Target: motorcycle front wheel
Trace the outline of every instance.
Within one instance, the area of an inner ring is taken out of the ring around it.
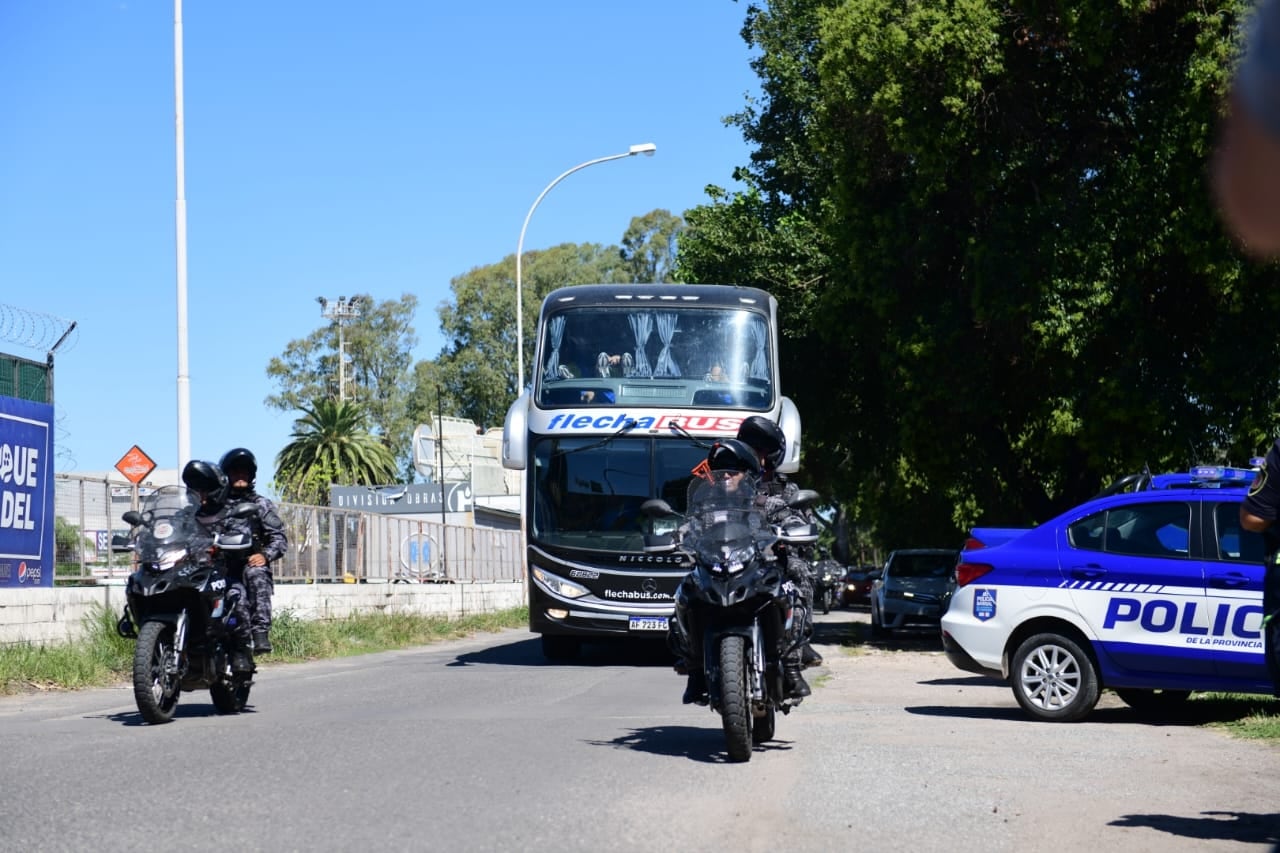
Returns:
[[[181,690],[177,672],[169,672],[169,660],[173,652],[174,631],[173,626],[163,622],[149,621],[142,625],[138,632],[133,663],[133,684],[136,703],[143,720],[153,724],[167,723],[173,719]]]
[[[745,642],[743,636],[729,635],[722,638],[719,649],[720,667],[721,713],[728,757],[731,762],[745,762],[750,760],[752,749],[752,722],[747,677]]]

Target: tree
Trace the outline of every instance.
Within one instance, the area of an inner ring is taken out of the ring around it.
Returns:
[[[323,506],[328,504],[328,488],[330,484],[375,486],[397,482],[397,464],[394,456],[381,440],[365,429],[367,414],[360,404],[321,398],[302,408],[303,416],[296,422],[290,441],[276,457],[276,485],[285,500],[311,505]]]
[[[679,234],[683,227],[683,221],[666,210],[658,209],[640,217],[634,217],[623,236],[620,256],[626,265],[630,281],[647,283],[674,282],[673,275]]]
[[[412,476],[410,441],[413,425],[408,408],[408,399],[412,386],[412,350],[418,341],[412,322],[419,300],[412,294],[403,294],[400,299],[375,303],[371,297],[360,295],[351,298],[363,307],[357,316],[344,321],[342,333],[344,351],[347,357],[345,399],[363,407],[378,434],[391,450],[403,475]],[[266,405],[281,410],[303,410],[308,401],[343,398],[338,388],[339,319],[332,319],[327,326],[318,329],[304,339],[289,341],[282,356],[270,360],[266,373],[280,384],[280,393],[266,398]]]
[[[806,446],[824,448],[822,475],[885,544],[953,544],[972,523],[1021,525],[1041,521],[1087,497],[1119,473],[1251,456],[1280,425],[1266,400],[1280,390],[1280,341],[1247,334],[1251,317],[1271,315],[1280,299],[1276,268],[1248,264],[1228,241],[1207,197],[1204,169],[1245,2],[1082,0],[1052,4],[979,0],[783,0],[750,11],[743,35],[762,52],[755,62],[766,98],[735,118],[756,149],[747,193],[688,213],[679,266],[682,277],[702,275],[708,259],[728,255],[723,239],[684,257],[706,235],[745,233],[754,217],[770,249],[782,246],[774,225],[792,215],[816,230],[822,279],[798,331],[807,357],[823,352],[821,386],[803,380],[794,394],[805,416]],[[767,282],[763,261],[744,274]]]

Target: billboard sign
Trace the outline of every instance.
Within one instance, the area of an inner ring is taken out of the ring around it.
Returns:
[[[330,486],[330,507],[335,509],[388,514],[402,514],[456,512],[469,512],[473,510],[473,501],[470,482],[431,483],[379,486]]]
[[[54,555],[55,537],[53,470],[53,406],[0,395],[0,588],[31,586],[52,587],[54,578]]]

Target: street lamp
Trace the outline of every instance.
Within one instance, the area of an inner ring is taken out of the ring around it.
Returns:
[[[629,151],[587,161],[571,168],[557,177],[546,186],[534,201],[526,216],[519,235],[516,257],[516,304],[518,381],[517,388],[517,399],[523,391],[524,385],[523,356],[522,268],[522,250],[525,233],[532,214],[542,200],[552,188],[569,175],[588,166],[641,154],[652,156],[656,150],[655,143],[644,143],[630,146]]]

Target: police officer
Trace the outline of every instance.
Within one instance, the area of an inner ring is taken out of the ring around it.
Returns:
[[[787,503],[799,491],[798,487],[777,469],[785,457],[786,444],[785,435],[777,424],[763,416],[752,416],[743,420],[736,437],[755,450],[759,457],[763,471],[762,486],[768,501],[767,517],[771,524],[779,525],[798,520],[810,524],[817,524],[812,509],[792,509]],[[807,640],[813,633],[813,613],[814,581],[810,555],[793,547],[786,550],[786,572],[801,594],[804,616],[801,635],[806,638],[801,649],[801,661],[804,668],[820,665],[824,660]]]
[[[182,472],[182,480],[201,500],[200,506],[195,509],[195,520],[211,537],[225,531],[225,498],[229,489],[228,479],[219,467],[201,460],[194,460],[187,463]],[[237,672],[252,672],[254,667],[248,651],[251,644],[250,619],[247,591],[239,575],[230,572],[227,578],[227,601],[231,602],[228,624],[235,644],[231,650],[230,659],[232,669]]]
[[[704,705],[708,702],[706,681],[703,669],[702,631],[696,608],[691,607],[689,585],[693,582],[687,577],[677,589],[675,597],[675,617],[672,621],[668,641],[673,651],[678,656],[677,671],[687,670],[688,679],[682,702],[686,704],[696,703]],[[763,473],[756,451],[744,442],[735,438],[716,442],[709,451],[707,465],[711,477],[728,491],[735,491],[741,479],[749,477],[758,483]],[[788,697],[798,701],[812,692],[801,674],[800,653],[792,650],[783,661],[783,686]]]
[[[1275,524],[1280,513],[1280,439],[1269,450],[1240,508],[1239,518],[1242,529],[1263,534],[1266,558],[1263,583],[1263,625],[1265,658],[1273,683],[1273,693],[1280,698],[1280,591],[1280,533]]]
[[[227,501],[231,507],[244,502],[253,502],[257,507],[257,513],[247,518],[229,518],[225,520],[226,529],[239,529],[253,535],[254,548],[245,559],[241,553],[230,555],[233,560],[240,559],[244,562],[236,568],[242,569],[244,582],[249,594],[253,647],[256,654],[271,653],[270,632],[272,622],[271,599],[273,592],[273,578],[270,564],[284,555],[287,549],[287,538],[283,524],[272,501],[254,491],[257,468],[255,456],[247,448],[237,447],[225,453],[218,464],[230,480]]]

